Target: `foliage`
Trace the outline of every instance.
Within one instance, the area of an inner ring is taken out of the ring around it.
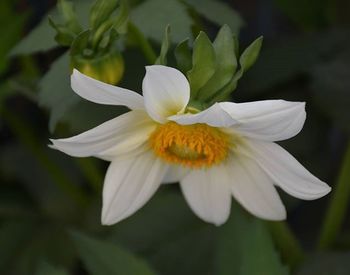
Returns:
[[[346,1],[305,1],[279,0],[252,7],[245,7],[243,1],[237,1],[237,10],[233,9],[232,1],[214,0],[162,0],[102,1],[85,0],[61,1],[46,14],[35,27],[30,24],[35,15],[35,5],[29,12],[21,10],[22,2],[5,0],[0,3],[2,43],[0,47],[0,180],[0,274],[45,274],[52,275],[79,274],[227,274],[248,275],[325,274],[344,275],[349,273],[349,217],[345,214],[349,203],[349,172],[348,161],[343,161],[350,132],[350,80],[349,69],[350,59],[349,18],[344,13]],[[70,55],[83,52],[88,46],[101,54],[101,45],[109,45],[123,56],[125,70],[119,86],[141,91],[144,66],[154,62],[179,68],[188,78],[191,85],[193,106],[199,101],[209,105],[222,100],[247,101],[277,98],[307,102],[308,119],[302,132],[295,138],[282,144],[309,169],[332,185],[335,195],[330,208],[326,199],[315,202],[299,202],[286,196],[282,197],[287,206],[289,216],[288,223],[266,223],[251,216],[233,202],[230,220],[219,228],[200,221],[190,210],[176,185],[164,185],[154,198],[135,215],[113,226],[100,226],[101,192],[106,163],[91,159],[75,160],[48,148],[48,129],[57,136],[76,134],[124,112],[127,108],[108,106],[99,106],[80,99],[70,88]],[[248,20],[240,39],[245,48],[237,43],[243,23],[241,13]],[[251,43],[251,37],[265,36],[263,46],[261,37]],[[322,231],[327,241],[317,240]]]

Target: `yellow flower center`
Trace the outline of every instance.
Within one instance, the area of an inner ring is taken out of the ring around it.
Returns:
[[[157,156],[170,163],[179,164],[192,168],[208,167],[221,162],[225,160],[228,155],[230,144],[230,136],[219,129],[204,124],[184,125],[180,125],[174,122],[170,122],[158,126],[156,130],[151,135],[149,139],[150,144]]]

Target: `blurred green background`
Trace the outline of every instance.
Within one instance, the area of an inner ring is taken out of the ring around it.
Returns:
[[[213,39],[221,25],[228,24],[238,36],[243,47],[262,34],[265,38],[261,55],[256,65],[244,76],[233,96],[233,101],[240,102],[275,98],[308,102],[306,106],[308,116],[304,130],[296,137],[281,144],[311,171],[334,188],[327,197],[311,202],[300,201],[281,193],[282,198],[288,209],[288,221],[275,223],[262,221],[252,217],[234,203],[231,217],[225,225],[218,227],[204,223],[195,216],[185,202],[177,185],[164,185],[151,201],[133,216],[114,226],[106,227],[100,226],[101,194],[104,174],[108,163],[92,158],[82,159],[73,158],[47,148],[48,137],[64,137],[79,133],[125,111],[121,108],[101,106],[84,101],[72,92],[69,82],[70,71],[66,47],[58,46],[54,39],[55,33],[48,23],[47,15],[57,16],[56,2],[49,0],[1,0],[0,5],[0,197],[0,274],[39,274],[43,275],[84,274],[162,274],[167,275],[186,274],[282,275],[287,274],[310,275],[350,275],[350,220],[347,213],[350,190],[350,18],[350,1],[346,0],[231,0],[130,0],[130,21],[158,54],[166,25],[170,23],[173,46],[188,37],[192,40],[202,29]],[[129,31],[119,45],[125,64],[124,77],[119,85],[140,91],[145,65],[150,63],[141,46],[140,37]],[[93,0],[75,0],[74,4],[81,23],[85,23]],[[169,65],[174,61],[170,55]]]

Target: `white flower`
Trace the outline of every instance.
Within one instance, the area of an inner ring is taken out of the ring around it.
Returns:
[[[95,103],[127,106],[131,111],[104,123],[86,132],[71,138],[52,140],[52,147],[72,156],[81,157],[94,156],[111,162],[105,177],[103,196],[102,223],[107,225],[116,223],[126,218],[142,207],[151,197],[162,183],[180,182],[181,189],[192,210],[203,220],[219,225],[225,222],[229,216],[232,196],[248,211],[257,217],[270,220],[282,220],[286,218],[286,210],[276,190],[276,185],[294,197],[307,200],[317,199],[330,192],[330,187],[307,171],[295,158],[274,142],[294,137],[302,129],[306,116],[304,103],[279,100],[270,100],[244,103],[220,102],[201,112],[195,112],[188,105],[190,98],[190,88],[186,77],[176,69],[164,66],[154,65],[146,68],[146,74],[143,83],[143,97],[136,92],[106,84],[88,77],[75,70],[71,78],[72,89],[80,96]]]

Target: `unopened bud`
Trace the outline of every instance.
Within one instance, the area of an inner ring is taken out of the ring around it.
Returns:
[[[73,70],[74,68],[78,70],[82,73],[93,78],[106,83],[114,85],[118,84],[123,76],[124,70],[124,63],[123,58],[119,52],[115,51],[103,55],[95,57],[85,57],[81,55],[75,55],[71,57],[71,69]]]

